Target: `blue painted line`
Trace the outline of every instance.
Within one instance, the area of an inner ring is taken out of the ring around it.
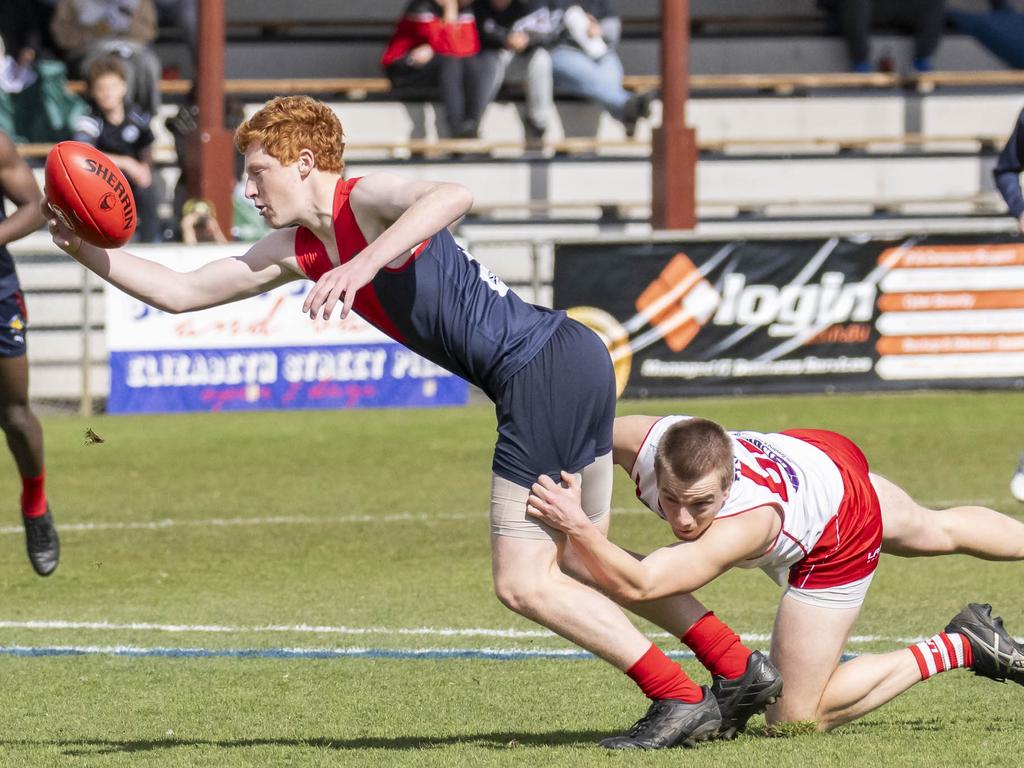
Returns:
[[[510,651],[486,649],[434,649],[412,650],[370,649],[300,649],[278,648],[254,649],[212,649],[196,648],[61,646],[47,647],[25,646],[0,646],[0,656],[24,657],[107,656],[149,658],[215,658],[301,660],[364,659],[414,660],[482,660],[515,661],[540,659],[557,660],[595,660],[596,656],[584,651]],[[694,653],[677,651],[666,654],[673,658],[691,660],[695,658]],[[845,661],[855,658],[856,654],[845,653],[841,658]]]

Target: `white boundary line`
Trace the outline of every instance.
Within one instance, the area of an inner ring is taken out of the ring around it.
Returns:
[[[286,525],[331,525],[348,524],[449,521],[469,520],[486,521],[488,511],[482,510],[478,513],[429,514],[425,513],[400,513],[384,515],[355,515],[322,517],[299,515],[283,515],[256,517],[185,519],[166,518],[152,521],[119,521],[76,523],[58,523],[59,533],[123,530],[161,531],[176,528],[207,527],[236,527]],[[921,502],[931,507],[945,508],[963,505],[994,505],[997,499],[948,499],[940,500],[926,499]],[[647,508],[638,507],[611,508],[614,515],[649,515]],[[24,529],[22,525],[10,526],[0,526],[0,535],[24,535]]]
[[[516,639],[557,638],[555,634],[546,630],[518,629],[511,628],[503,629],[476,627],[361,627],[299,624],[295,625],[266,625],[244,626],[193,624],[168,624],[141,622],[130,622],[50,620],[0,620],[0,630],[79,630],[112,632],[116,633],[127,632],[186,633],[236,635],[277,633],[286,634],[312,634],[362,636],[408,636],[465,638],[478,637]],[[848,643],[859,644],[886,642],[905,644],[920,642],[925,637],[908,637],[881,635],[859,635],[849,637]],[[771,635],[764,633],[745,633],[741,635],[744,642],[769,642]],[[649,637],[668,638],[673,636],[664,632],[650,633]]]

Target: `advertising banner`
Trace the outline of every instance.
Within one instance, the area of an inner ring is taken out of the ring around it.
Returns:
[[[628,396],[670,396],[748,392],[823,391],[936,387],[1024,387],[1024,243],[999,235],[886,238],[840,237],[809,239],[557,244],[553,302],[601,334],[612,353],[620,392]]]
[[[110,413],[202,411],[258,409],[460,405],[468,400],[468,385],[462,379],[412,353],[352,313],[341,322],[337,308],[331,321],[312,320],[302,312],[302,302],[313,283],[303,280],[242,301],[193,313],[173,315],[156,310],[109,286],[106,292],[106,327],[111,381],[108,409]],[[233,252],[221,247],[191,247],[187,249],[151,249],[146,258],[183,272]]]

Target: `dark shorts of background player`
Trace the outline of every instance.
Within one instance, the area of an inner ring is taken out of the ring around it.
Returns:
[[[26,354],[26,334],[28,322],[28,316],[21,290],[0,299],[0,357],[7,358],[19,357]]]
[[[611,451],[616,399],[615,379],[611,361],[605,344],[592,330],[566,317],[536,356],[506,381],[499,391],[497,400],[498,436],[492,468],[496,475],[528,489],[542,473],[558,480],[561,469],[574,474]]]

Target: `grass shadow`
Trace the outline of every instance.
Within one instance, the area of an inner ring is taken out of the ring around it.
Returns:
[[[84,756],[100,754],[139,753],[182,748],[209,747],[220,749],[240,749],[269,746],[307,748],[344,751],[365,750],[411,751],[453,746],[476,746],[488,749],[503,750],[524,747],[594,746],[610,733],[601,731],[557,731],[548,733],[530,733],[508,732],[453,735],[445,736],[365,737],[349,739],[309,738],[193,739],[168,737],[160,739],[80,739],[58,740],[0,740],[0,749],[15,747],[58,747],[68,756]]]

